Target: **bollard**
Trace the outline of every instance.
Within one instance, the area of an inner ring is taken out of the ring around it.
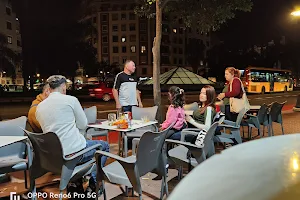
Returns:
[[[300,112],[300,93],[297,98],[296,104],[294,108],[293,107],[293,111]]]

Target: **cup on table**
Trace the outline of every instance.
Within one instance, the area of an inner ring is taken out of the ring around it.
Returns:
[[[114,113],[109,113],[108,116],[108,124],[111,126],[114,122],[115,120],[116,122],[116,114]]]
[[[145,123],[150,121],[148,117],[149,116],[143,116],[141,119],[142,122]]]

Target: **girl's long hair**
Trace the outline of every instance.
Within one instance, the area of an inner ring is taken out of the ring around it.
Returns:
[[[179,88],[180,87],[174,86],[173,86],[169,88],[169,93],[171,94],[171,98],[169,97],[170,102],[175,108],[179,107],[183,107],[184,103],[185,103],[184,94],[184,90]]]

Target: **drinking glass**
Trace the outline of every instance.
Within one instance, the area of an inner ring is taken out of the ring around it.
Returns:
[[[116,122],[116,114],[114,113],[109,113],[108,116],[108,121],[109,125],[112,125],[115,120]]]

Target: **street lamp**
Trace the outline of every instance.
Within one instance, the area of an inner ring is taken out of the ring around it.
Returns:
[[[41,74],[37,73],[37,77],[40,77],[40,75]]]
[[[291,15],[295,17],[300,17],[300,10],[296,10],[296,11],[291,12]]]

